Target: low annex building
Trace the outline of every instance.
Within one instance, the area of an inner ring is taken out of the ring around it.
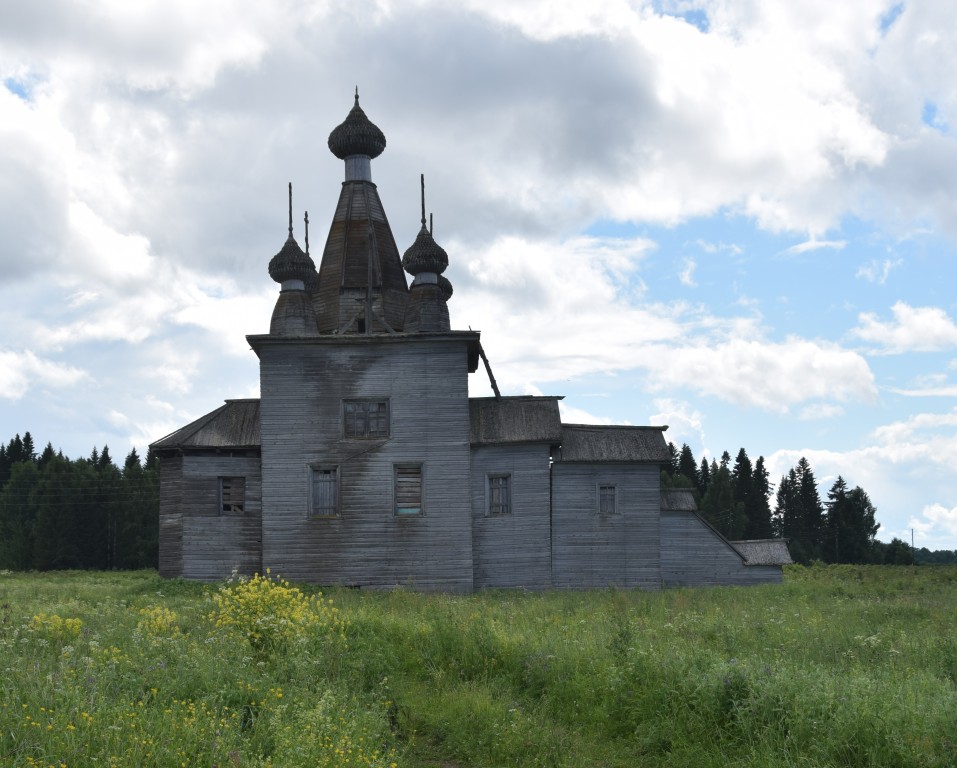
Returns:
[[[330,585],[467,592],[484,588],[574,589],[613,586],[653,589],[671,585],[746,584],[781,580],[783,542],[730,544],[697,515],[691,492],[660,487],[660,470],[670,458],[662,427],[563,425],[556,397],[499,397],[469,398],[468,377],[486,360],[478,331],[451,330],[448,307],[453,288],[444,274],[449,259],[426,225],[423,194],[421,230],[401,258],[371,174],[371,161],[385,150],[385,136],[363,113],[356,93],[354,108],[329,137],[329,149],[345,163],[345,178],[319,266],[293,237],[291,191],[288,238],[267,269],[280,288],[268,333],[246,336],[260,363],[260,399],[233,400],[152,445],[160,461],[160,572],[163,576],[213,580],[270,569],[285,578]]]

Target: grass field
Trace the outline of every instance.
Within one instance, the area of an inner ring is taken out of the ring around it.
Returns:
[[[0,574],[0,766],[384,766],[452,768],[484,766],[957,766],[957,567],[833,567],[787,568],[783,585],[644,593],[614,590],[574,593],[491,592],[468,597],[331,590],[323,595],[273,579],[210,585],[161,580],[154,572]]]

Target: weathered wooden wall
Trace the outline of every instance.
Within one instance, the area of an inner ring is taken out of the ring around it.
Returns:
[[[550,482],[548,443],[473,447],[472,452],[471,484],[474,588],[521,587],[531,589],[545,589],[551,587],[549,486]],[[488,516],[487,477],[491,474],[510,473],[511,514]]]
[[[404,585],[424,590],[472,591],[471,504],[469,494],[469,421],[467,389],[468,345],[477,335],[464,333],[416,337],[348,337],[295,342],[249,337],[261,359],[261,421],[263,485],[263,561],[277,573],[291,579],[320,583],[380,587]],[[390,399],[390,437],[386,439],[343,438],[342,400],[354,398]],[[422,464],[424,513],[401,518],[394,514],[393,471],[394,464]],[[312,517],[309,512],[310,473],[313,466],[339,467],[340,514],[333,518]]]
[[[659,519],[660,511],[659,470],[657,464],[585,464],[557,462],[552,465],[552,581],[556,588],[595,588],[613,586],[658,589],[661,584],[659,566]],[[601,516],[597,511],[599,484],[616,485],[618,514]]]
[[[661,546],[662,580],[664,587],[691,586],[745,585],[763,583],[779,583],[782,577],[781,567],[772,566],[745,566],[743,557],[696,514],[689,511],[661,511]]]
[[[226,578],[235,570],[246,575],[262,571],[261,548],[261,478],[259,456],[201,455],[188,454],[160,458],[161,488],[160,515],[160,572],[162,576],[210,580]],[[245,477],[245,507],[243,515],[221,515],[219,508],[219,477]]]

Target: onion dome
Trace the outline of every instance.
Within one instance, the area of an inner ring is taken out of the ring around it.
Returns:
[[[382,131],[368,119],[366,115],[359,105],[359,96],[356,88],[354,106],[344,121],[331,132],[328,139],[328,147],[337,158],[345,160],[348,156],[363,155],[374,158],[380,155],[386,147],[386,140]]]
[[[314,284],[317,276],[314,262],[308,254],[303,251],[293,236],[292,225],[292,186],[290,182],[289,187],[289,218],[288,237],[281,249],[269,262],[268,271],[273,280],[280,283],[284,283],[291,280],[301,280],[307,288]],[[306,238],[308,248],[308,228]]]
[[[404,253],[402,263],[405,270],[413,276],[425,272],[440,274],[448,267],[448,256],[445,250],[434,241],[423,220],[422,227],[413,243]]]
[[[445,276],[440,274],[437,279],[438,287],[442,294],[443,300],[447,302],[453,294],[453,288],[451,282]]]
[[[290,234],[280,251],[269,262],[268,269],[270,277],[277,282],[281,283],[291,280],[301,280],[306,284],[310,284],[315,280],[316,269],[313,260],[301,248],[294,237]]]

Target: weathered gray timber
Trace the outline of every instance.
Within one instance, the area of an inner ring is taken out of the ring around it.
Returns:
[[[552,578],[554,587],[562,588],[639,587],[646,589],[660,588],[659,539],[659,505],[658,481],[660,470],[658,464],[607,464],[555,462],[552,467]],[[601,487],[613,488],[616,496],[615,512],[599,512]]]
[[[161,492],[160,505],[160,572],[163,576],[210,580],[226,578],[234,571],[248,575],[262,570],[261,549],[261,476],[259,455],[235,455],[198,452],[179,453],[167,452],[159,456]],[[220,501],[220,479],[225,478],[244,478],[243,508],[241,514],[223,514]]]
[[[163,576],[212,579],[267,569],[285,578],[323,584],[463,592],[484,588],[587,588],[612,586],[656,589],[665,584],[742,584],[781,579],[782,542],[727,542],[698,515],[690,491],[660,488],[660,470],[671,458],[661,427],[562,425],[557,397],[502,397],[476,332],[452,331],[447,303],[454,291],[444,273],[450,259],[426,227],[424,178],[421,187],[421,230],[401,260],[372,176],[371,161],[386,149],[385,135],[361,110],[357,90],[353,109],[329,136],[328,147],[345,165],[345,177],[318,271],[309,253],[308,216],[304,252],[294,238],[291,185],[287,241],[268,264],[268,274],[281,285],[267,335],[246,336],[260,362],[261,400],[233,400],[152,445],[160,460],[160,571]],[[482,357],[496,397],[468,399],[468,378]]]
[[[264,336],[246,337],[260,358],[263,503],[268,513],[263,520],[263,559],[277,572],[290,579],[322,583],[378,587],[405,585],[424,590],[472,591],[471,500],[467,481],[470,457],[467,376],[477,362],[474,332],[454,332],[434,335],[326,337],[301,341]],[[389,438],[346,438],[343,426],[344,401],[363,399],[389,403],[390,427]],[[422,512],[416,515],[397,514],[394,491],[396,467],[421,468]],[[315,471],[335,473],[340,503],[338,515],[313,515],[310,509],[310,479]]]
[[[530,589],[544,589],[551,586],[550,528],[550,479],[548,442],[473,446],[471,458],[471,491],[474,588],[522,587]],[[508,478],[509,508],[506,514],[490,513],[489,480],[492,476]]]
[[[781,581],[781,565],[748,564],[746,557],[736,548],[748,542],[738,542],[734,545],[725,539],[697,513],[690,490],[670,489],[662,493],[661,528],[661,571],[662,583],[664,587],[690,586],[747,585]]]
[[[558,406],[559,397],[518,396],[509,397],[471,398],[469,402],[471,439],[473,445],[543,442],[552,445],[560,445],[562,438],[562,426]]]
[[[260,399],[234,399],[225,401],[224,405],[152,444],[154,452],[206,449],[224,449],[233,450],[250,449],[258,451],[260,446]]]

